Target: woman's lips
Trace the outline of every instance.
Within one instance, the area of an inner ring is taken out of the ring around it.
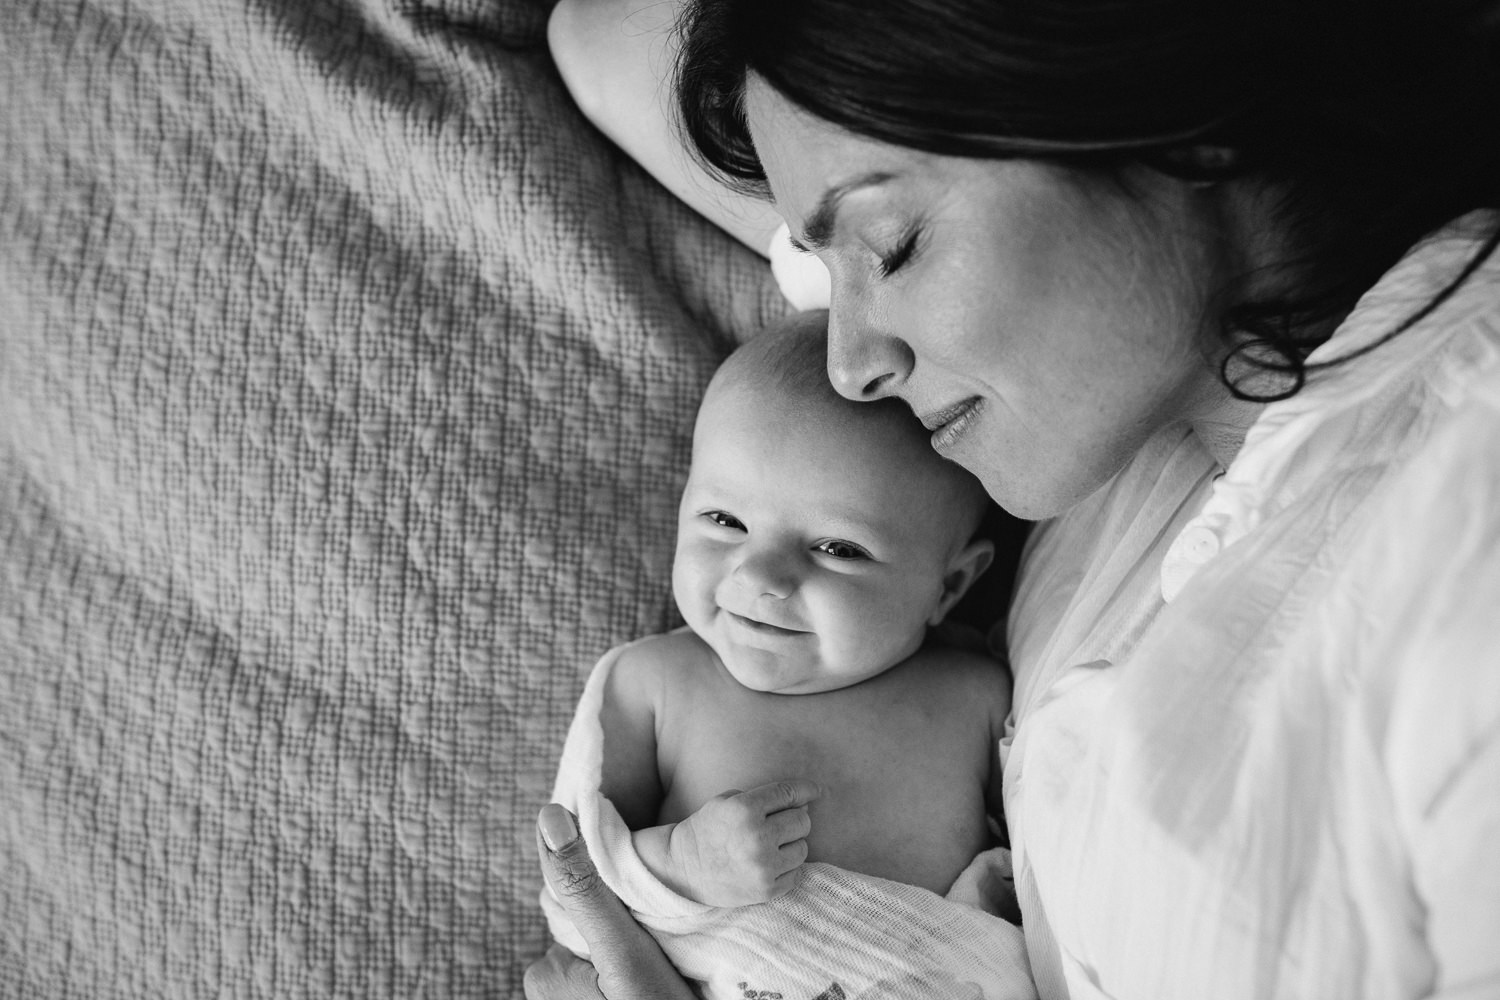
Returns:
[[[966,432],[983,409],[983,399],[976,396],[965,400],[954,406],[922,416],[921,421],[926,428],[933,432],[931,438],[932,447],[940,453],[951,449]]]

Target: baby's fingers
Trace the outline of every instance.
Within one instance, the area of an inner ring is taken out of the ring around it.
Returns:
[[[744,792],[740,796],[744,803],[764,815],[769,815],[787,810],[804,807],[821,796],[821,789],[816,783],[805,779],[789,779],[765,784]]]
[[[773,882],[769,898],[774,899],[782,897],[793,890],[800,882],[803,872],[800,863],[776,878]]]
[[[807,840],[798,840],[778,848],[778,855],[781,877],[800,867],[807,859],[809,851]]]
[[[804,806],[775,813],[766,818],[766,829],[769,842],[778,847],[802,840],[808,836],[812,827],[809,810]]]

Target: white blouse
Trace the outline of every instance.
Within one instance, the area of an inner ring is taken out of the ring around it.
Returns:
[[[1008,815],[1028,945],[1043,997],[1223,1000],[1500,997],[1500,259],[1492,259],[1433,315],[1359,359],[1315,375],[1299,395],[1262,410],[1237,458],[1223,475],[1193,435],[1179,428],[1163,432],[1103,490],[1067,515],[1038,527],[1028,550],[1008,629],[1017,684],[1013,733],[1002,748]],[[1475,251],[1476,214],[1424,242],[1381,281],[1312,361],[1341,357],[1391,331],[1448,283]]]

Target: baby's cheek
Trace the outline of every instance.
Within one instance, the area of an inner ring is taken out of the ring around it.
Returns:
[[[862,659],[900,657],[916,648],[912,641],[920,642],[922,616],[917,614],[910,601],[883,590],[855,587],[843,594],[840,632],[851,655]]]
[[[680,614],[689,625],[695,625],[702,620],[704,599],[702,574],[698,571],[691,560],[683,558],[680,551],[679,556],[674,562],[672,578],[673,596]]]

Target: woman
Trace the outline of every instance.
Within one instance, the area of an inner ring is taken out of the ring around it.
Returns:
[[[861,4],[836,0],[696,0],[687,15],[678,83],[684,122],[700,154],[747,193],[761,192],[832,274],[829,376],[851,398],[901,397],[933,430],[933,446],[978,475],[997,502],[1039,523],[1023,563],[1006,637],[1016,678],[1014,737],[1001,748],[1019,897],[1034,974],[1043,997],[1500,996],[1500,861],[1489,846],[1500,817],[1500,503],[1500,155],[1500,13],[1494,4],[1269,4],[974,2]],[[690,995],[596,881],[564,815],[549,807],[541,816],[544,867],[571,897],[598,964],[599,988],[610,997]],[[596,996],[592,969],[554,954],[530,977],[533,996]],[[626,143],[669,181],[678,165],[656,166],[629,124]],[[747,241],[764,234],[764,219],[738,215]]]

